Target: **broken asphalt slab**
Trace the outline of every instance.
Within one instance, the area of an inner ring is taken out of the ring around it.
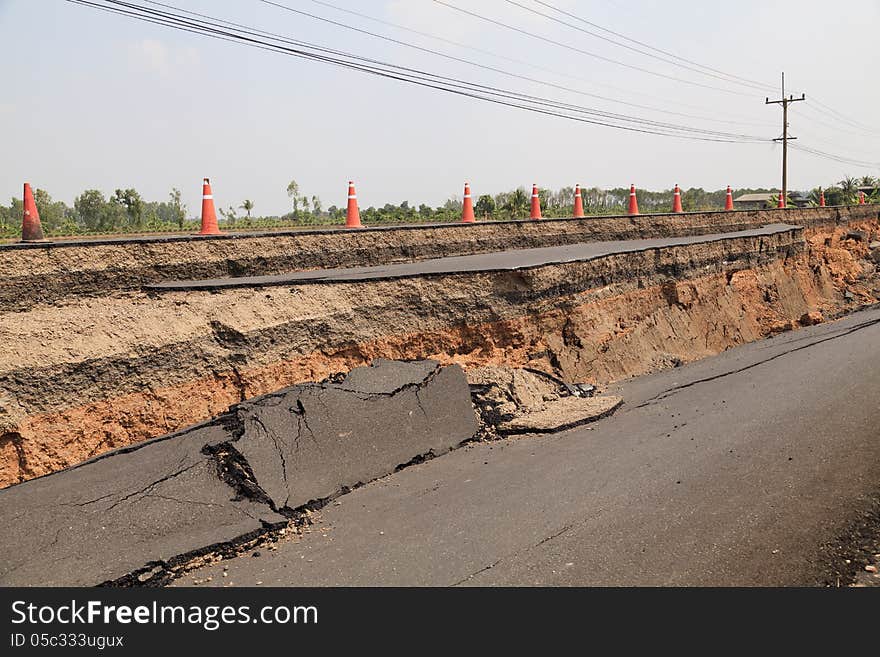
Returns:
[[[356,368],[341,384],[297,386],[235,407],[236,422],[245,432],[234,445],[251,467],[255,477],[276,508],[296,508],[331,497],[339,492],[393,472],[395,468],[425,454],[438,455],[472,437],[478,427],[463,370],[456,366],[444,368],[432,362],[405,363],[379,360],[372,367]]]
[[[286,519],[264,504],[236,498],[234,491],[217,475],[215,463],[200,450],[229,439],[223,427],[218,424],[199,427],[102,458],[71,469],[0,490],[0,524],[4,529],[0,536],[3,558],[0,562],[0,585],[92,585],[119,578],[152,562],[165,561],[208,545],[230,541],[276,523],[286,523]]]
[[[477,426],[464,373],[458,366],[442,367],[431,361],[404,363],[377,361],[372,367],[356,368],[343,381],[298,385],[236,405],[210,422],[105,455],[72,468],[0,491],[0,553],[0,585],[92,585],[160,577],[166,567],[221,546],[235,544],[284,525],[295,509],[384,475],[422,455],[441,453],[472,437]]]
[[[601,419],[611,414],[623,404],[623,398],[618,396],[606,396],[586,398],[572,396],[561,398],[550,403],[543,409],[515,417],[498,425],[497,432],[502,435],[552,433],[569,429]]]

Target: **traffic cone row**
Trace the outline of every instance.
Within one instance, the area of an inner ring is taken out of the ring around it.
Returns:
[[[30,183],[24,183],[22,229],[22,241],[38,241],[44,239],[39,216]],[[200,235],[220,235],[210,180],[204,177],[203,182],[201,224]],[[362,228],[354,183],[349,180],[347,210],[345,227],[350,228]],[[462,209],[462,223],[472,223],[476,221],[470,185],[465,182]],[[533,184],[530,202],[530,219],[537,220],[542,218],[540,199],[537,185]],[[585,218],[582,193],[579,185],[575,186],[573,217],[578,218]],[[628,206],[628,215],[639,215],[639,209],[635,186],[631,184]],[[680,187],[676,184],[674,188],[672,213],[683,213]],[[729,211],[734,209],[731,186],[726,191],[725,210]],[[777,208],[786,208],[786,200],[780,191]],[[824,191],[820,190],[819,207],[826,207]],[[858,197],[858,204],[862,205],[866,203],[865,193],[860,191]]]

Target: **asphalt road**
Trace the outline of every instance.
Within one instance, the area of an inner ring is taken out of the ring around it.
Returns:
[[[322,269],[275,275],[180,281],[170,281],[148,285],[146,289],[161,290],[190,290],[306,283],[364,281],[466,272],[516,270],[548,265],[591,260],[610,255],[643,251],[658,248],[688,245],[759,236],[767,236],[800,229],[792,225],[776,223],[757,229],[723,233],[666,238],[590,242],[529,249],[519,249],[463,256],[456,256],[377,266],[333,269]]]
[[[457,366],[440,367],[435,361],[395,362],[377,358],[371,366],[354,368],[341,382],[299,384],[237,404],[213,420],[159,438],[109,452],[77,466],[0,490],[0,586],[87,586],[133,579],[141,584],[155,578],[164,581],[164,571],[153,566],[270,528],[286,527],[285,509],[299,507],[393,472],[396,467],[430,451],[439,455],[469,439],[478,429],[464,372]]]
[[[838,535],[880,487],[880,309],[872,308],[836,322],[784,334],[688,366],[637,379],[618,387],[627,402],[617,414],[588,427],[554,435],[478,444],[411,467],[345,495],[319,513],[312,532],[254,556],[252,552],[184,575],[177,586],[212,577],[206,585],[783,585],[818,583],[826,570],[824,543]]]
[[[233,229],[224,226],[219,235],[201,235],[195,232],[153,233],[111,233],[88,236],[57,236],[34,242],[22,242],[14,239],[0,240],[0,250],[38,249],[42,248],[170,242],[200,240],[223,240],[254,237],[267,237],[293,235],[345,233],[353,231],[342,224],[334,224],[317,227],[282,227],[259,230]],[[405,224],[386,224],[363,226],[355,230],[373,232],[435,228],[447,229],[459,227],[531,223],[532,219],[510,219],[506,220],[481,220],[473,224],[463,224],[459,222],[421,222]],[[646,213],[640,217],[653,217],[722,214],[729,216],[756,213],[754,209],[736,209],[732,210],[691,211],[681,213],[662,212]],[[575,221],[600,221],[611,218],[627,217],[629,215],[594,215],[583,218],[565,217],[543,217],[543,223]],[[797,208],[769,208],[760,212],[776,212],[781,220],[786,212],[796,212]]]

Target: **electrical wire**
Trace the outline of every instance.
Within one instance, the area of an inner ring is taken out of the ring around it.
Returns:
[[[323,0],[310,0],[315,4],[394,28],[461,48],[555,75],[608,88],[618,92],[658,99],[655,95],[640,93],[576,76],[556,70],[537,65],[531,62],[507,56],[488,50],[402,25],[330,3]],[[767,127],[771,124],[765,121],[747,121],[684,113],[653,106],[630,102],[597,94],[580,91],[580,93],[610,102],[661,113],[698,120],[729,124]],[[684,103],[677,99],[665,101],[671,104],[700,110],[704,108]]]
[[[765,143],[771,140],[754,136],[704,130],[690,126],[670,124],[606,112],[532,95],[462,80],[381,61],[279,35],[150,0],[144,1],[173,10],[160,11],[132,2],[117,0],[66,0],[71,3],[178,30],[295,57],[318,62],[487,102],[549,116],[634,132],[702,141],[730,143]],[[880,163],[842,156],[799,144],[791,144],[793,149],[815,156],[846,164],[877,167]],[[192,19],[183,14],[194,16],[201,20]]]
[[[767,89],[765,85],[730,78],[726,75],[704,70],[670,58],[650,53],[642,49],[625,44],[592,31],[573,25],[569,22],[550,15],[527,6],[515,0],[504,0],[509,4],[513,5],[533,14],[540,16],[574,30],[581,32],[636,53],[703,75],[722,81],[741,85],[754,89],[762,90]],[[545,3],[540,3],[555,10],[575,18],[577,17],[562,11]]]
[[[706,141],[738,142],[749,141],[768,141],[761,137],[715,131],[659,122],[601,111],[490,86],[473,83],[355,55],[284,37],[283,42],[298,46],[294,49],[254,37],[260,32],[250,28],[237,32],[204,15],[210,21],[196,21],[177,14],[155,10],[134,3],[115,0],[104,0],[103,4],[86,0],[67,0],[73,3],[92,7],[187,31],[195,31],[206,36],[221,37],[225,40],[233,40],[257,47],[333,64],[367,73],[456,94],[562,118],[638,132]],[[319,52],[310,52],[306,48]]]
[[[880,161],[872,161],[860,160],[841,156],[798,144],[789,144],[790,148],[820,157],[841,163],[872,168],[880,168]]]
[[[522,80],[585,96],[601,99],[606,101],[611,99],[577,89],[526,76],[451,55],[372,32],[334,20],[319,16],[270,0],[257,0],[271,6],[347,29],[418,50],[454,61]],[[671,125],[645,120],[654,125],[661,125],[666,128]],[[727,132],[722,136],[733,136]],[[619,118],[620,114],[613,117]]]
[[[761,89],[776,90],[776,87],[766,83],[739,76],[710,67],[632,38],[583,18],[573,13],[552,5],[544,0],[533,0],[538,4],[619,38],[672,58],[725,77],[731,81]],[[820,112],[860,130],[876,134],[880,134],[877,130],[857,121],[853,120],[812,96],[811,101],[825,110],[816,109]],[[533,12],[541,14],[512,0],[505,0],[511,3]],[[587,33],[600,38],[604,38],[592,32],[583,30]],[[626,46],[606,38],[604,39],[621,46]],[[635,51],[647,54],[639,50]]]
[[[719,87],[681,78],[650,70],[640,66],[630,64],[572,46],[555,40],[505,23],[449,3],[444,0],[433,0],[433,2],[478,19],[527,36],[548,43],[594,58],[648,74],[680,83],[742,96],[751,96],[752,94]]]
[[[651,50],[711,72],[753,87],[769,90],[776,90],[775,86],[728,73],[683,57],[635,39],[592,22],[565,10],[561,9],[541,0],[534,0],[536,3],[607,33]]]

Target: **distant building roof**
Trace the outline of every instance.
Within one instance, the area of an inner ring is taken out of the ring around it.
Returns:
[[[778,193],[754,193],[750,194],[744,194],[734,199],[734,202],[766,202],[776,200],[778,199]]]

